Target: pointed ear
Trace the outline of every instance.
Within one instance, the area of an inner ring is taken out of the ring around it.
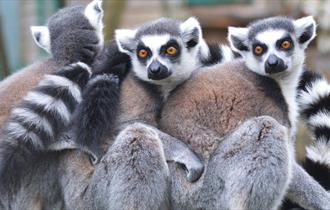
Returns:
[[[84,13],[85,17],[89,20],[90,24],[97,30],[102,30],[103,28],[103,24],[102,20],[104,13],[103,9],[102,8],[102,0],[94,0],[86,6]]]
[[[201,41],[202,37],[202,32],[200,24],[196,18],[195,17],[191,17],[188,19],[180,25],[181,35],[182,38],[184,43],[185,43],[187,48],[191,48],[194,47]]]
[[[313,40],[316,35],[316,23],[313,17],[312,16],[308,16],[308,17],[301,18],[294,21],[293,22],[295,29],[296,34],[298,41],[304,48]]]
[[[233,51],[237,52],[241,54],[245,52],[249,51],[248,44],[247,46],[248,34],[248,28],[234,27],[229,27],[228,30],[228,40]]]
[[[136,43],[135,39],[136,31],[137,30],[125,29],[119,29],[115,31],[115,37],[118,47],[120,51],[129,55],[134,51]]]
[[[38,46],[44,49],[49,53],[51,53],[51,46],[50,35],[49,30],[47,26],[32,26],[30,27],[32,35],[34,40]]]

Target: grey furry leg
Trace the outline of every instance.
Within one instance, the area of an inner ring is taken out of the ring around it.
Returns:
[[[330,209],[330,193],[328,192],[318,183],[299,165],[295,162],[293,165],[293,176],[288,189],[287,195],[289,199],[297,203],[301,206],[307,209],[320,210],[326,210]]]
[[[172,161],[183,166],[186,171],[187,178],[189,182],[194,182],[198,180],[202,175],[204,171],[204,164],[194,151],[189,148],[185,143],[161,131],[156,128],[150,126],[158,135],[161,140],[163,147],[165,155],[166,161],[170,162]]]
[[[126,127],[117,137],[115,141],[97,167],[91,188],[94,196],[94,209],[133,209],[140,210],[169,209],[169,170],[165,158],[161,142],[156,132],[148,127],[140,123],[136,123]]]
[[[265,210],[276,209],[280,204],[289,183],[290,171],[290,153],[288,143],[287,130],[275,120],[270,117],[264,116],[251,119],[242,124],[231,134],[225,138],[208,164],[205,174],[204,182],[200,198],[203,202],[200,206],[205,209],[238,209]]]

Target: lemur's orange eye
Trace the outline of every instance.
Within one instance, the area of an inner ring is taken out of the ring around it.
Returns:
[[[166,53],[170,55],[176,55],[177,51],[178,50],[174,47],[169,47],[166,49]]]
[[[259,46],[256,46],[254,49],[254,53],[257,55],[261,55],[262,54],[264,50],[263,47]]]
[[[140,58],[146,58],[148,55],[148,51],[144,49],[140,49],[142,50],[139,50],[138,55]]]
[[[286,49],[290,49],[292,46],[291,42],[287,41],[283,41],[281,45],[281,48]]]

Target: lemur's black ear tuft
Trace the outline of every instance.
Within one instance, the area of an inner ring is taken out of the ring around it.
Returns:
[[[180,25],[181,35],[182,38],[184,43],[185,43],[187,48],[191,48],[196,46],[200,41],[202,38],[202,32],[200,24],[196,18],[195,17],[191,17],[188,19]]]
[[[233,27],[229,27],[228,30],[228,40],[233,51],[237,52],[241,54],[245,52],[243,51],[249,51],[249,49],[247,45],[248,33],[248,28]]]
[[[302,46],[304,48],[306,48],[309,43],[313,40],[316,35],[316,23],[313,17],[311,16],[307,16],[309,17],[304,17],[293,21],[294,27],[295,25],[295,30],[298,41]]]
[[[51,53],[51,45],[50,34],[49,30],[47,26],[32,26],[30,27],[33,38],[37,45],[45,50],[49,53]]]
[[[136,44],[135,38],[136,30],[126,29],[119,29],[115,31],[115,37],[118,47],[120,51],[129,55],[132,54]]]

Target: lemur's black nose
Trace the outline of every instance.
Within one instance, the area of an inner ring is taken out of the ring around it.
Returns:
[[[157,60],[153,60],[151,64],[148,67],[148,78],[154,80],[161,80],[166,78],[170,76],[171,75],[171,71],[164,65]]]
[[[273,54],[271,54],[268,58],[265,63],[265,69],[266,73],[271,74],[278,73],[286,70],[287,68],[287,66],[282,59]]]
[[[160,62],[154,61],[150,64],[150,65],[148,69],[150,73],[155,74],[159,73],[161,70],[161,66]]]
[[[270,55],[267,61],[267,64],[271,67],[278,65],[279,61],[277,57],[278,56],[272,55]]]

